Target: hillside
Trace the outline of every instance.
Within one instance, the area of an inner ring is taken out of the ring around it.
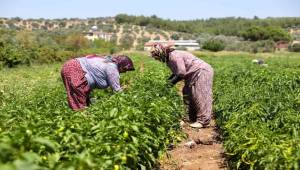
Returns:
[[[154,16],[150,17],[136,17],[119,15],[115,17],[95,18],[80,19],[76,18],[64,19],[42,19],[0,18],[0,59],[0,65],[11,67],[21,64],[29,64],[33,62],[44,63],[49,63],[57,61],[63,61],[73,56],[80,56],[88,53],[111,54],[125,50],[144,50],[144,44],[150,40],[168,40],[172,39],[195,40],[200,43],[198,48],[213,51],[242,51],[254,53],[261,52],[273,52],[281,50],[285,51],[289,50],[295,52],[300,51],[300,46],[299,44],[300,36],[298,27],[293,27],[300,23],[298,18],[282,20],[282,18],[274,19],[252,19],[230,18],[210,19],[206,21],[199,20],[191,21],[179,21],[163,20]],[[93,41],[89,41],[87,38],[99,40]],[[261,25],[266,23],[266,27]],[[240,26],[240,30],[236,28]],[[277,23],[272,26],[272,23]],[[231,30],[234,32],[227,32]]]
[[[7,28],[15,30],[32,30],[55,31],[74,31],[83,33],[87,33],[91,28],[93,26],[97,26],[98,30],[99,31],[110,35],[110,40],[118,45],[123,45],[129,48],[133,48],[138,50],[143,49],[144,43],[150,40],[189,39],[195,39],[202,43],[212,38],[220,39],[227,44],[234,44],[243,40],[257,41],[258,40],[271,40],[275,42],[282,40],[285,41],[300,40],[300,18],[295,17],[277,18],[267,18],[263,19],[257,18],[250,19],[246,18],[237,18],[233,17],[221,18],[212,18],[204,20],[191,20],[185,21],[167,20],[159,18],[155,15],[150,17],[140,16],[132,16],[124,14],[120,14],[114,17],[104,17],[81,19],[77,18],[49,19],[22,19],[18,17],[14,18],[0,18],[0,28]],[[238,46],[245,46],[239,43],[233,47],[228,47],[227,50],[237,49],[245,52],[245,49]],[[259,36],[258,39],[254,36],[268,33],[269,31],[270,35]],[[248,46],[253,43],[246,42]],[[252,31],[261,31],[256,33]],[[247,49],[246,51],[252,51]],[[292,36],[287,35],[288,33]]]
[[[156,28],[149,26],[140,26],[126,23],[122,24],[118,24],[113,17],[108,17],[106,18],[101,18],[79,19],[75,18],[67,19],[55,19],[51,20],[47,19],[32,19],[10,18],[12,19],[4,18],[0,18],[0,28],[6,28],[20,30],[40,30],[49,31],[70,30],[84,32],[88,32],[92,26],[98,26],[99,31],[111,34],[111,40],[117,44],[121,44],[124,39],[128,40],[132,40],[131,42],[135,48],[142,48],[144,43],[150,40],[169,40],[174,33],[183,39],[192,39],[196,37],[191,34],[187,33],[183,33],[172,31],[166,31]]]

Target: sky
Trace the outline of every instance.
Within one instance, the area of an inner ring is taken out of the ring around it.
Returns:
[[[114,16],[121,13],[132,15],[141,15],[148,16],[155,15],[161,18],[167,19],[178,20],[205,19],[211,18],[238,17],[252,18],[257,15],[259,18],[274,17],[300,17],[300,0],[0,0],[0,17],[5,17],[9,18],[14,17],[19,17],[25,19],[32,18],[36,19],[41,18],[49,19],[62,18],[86,18],[101,17]]]

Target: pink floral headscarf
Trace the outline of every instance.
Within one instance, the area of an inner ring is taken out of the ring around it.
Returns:
[[[165,46],[160,43],[156,43],[154,44],[153,44],[152,48],[150,52],[151,52],[151,56],[156,59],[163,62],[167,62],[169,57],[169,53],[175,50],[176,49],[169,47],[171,46]]]

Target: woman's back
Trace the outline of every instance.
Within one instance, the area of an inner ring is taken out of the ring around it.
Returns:
[[[90,58],[86,57],[77,58],[77,61],[78,59],[83,69],[86,73],[85,77],[86,77],[90,87],[95,88],[93,87],[102,88],[107,88],[110,84],[108,76],[113,75],[115,75],[116,80],[114,81],[119,81],[119,74],[118,70],[117,65],[111,62],[104,58],[96,57],[92,57]]]

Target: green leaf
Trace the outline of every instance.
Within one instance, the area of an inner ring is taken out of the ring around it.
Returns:
[[[39,137],[37,137],[33,139],[33,142],[40,143],[38,144],[44,145],[52,149],[52,151],[56,151],[57,150],[59,145],[57,143],[45,138]]]

